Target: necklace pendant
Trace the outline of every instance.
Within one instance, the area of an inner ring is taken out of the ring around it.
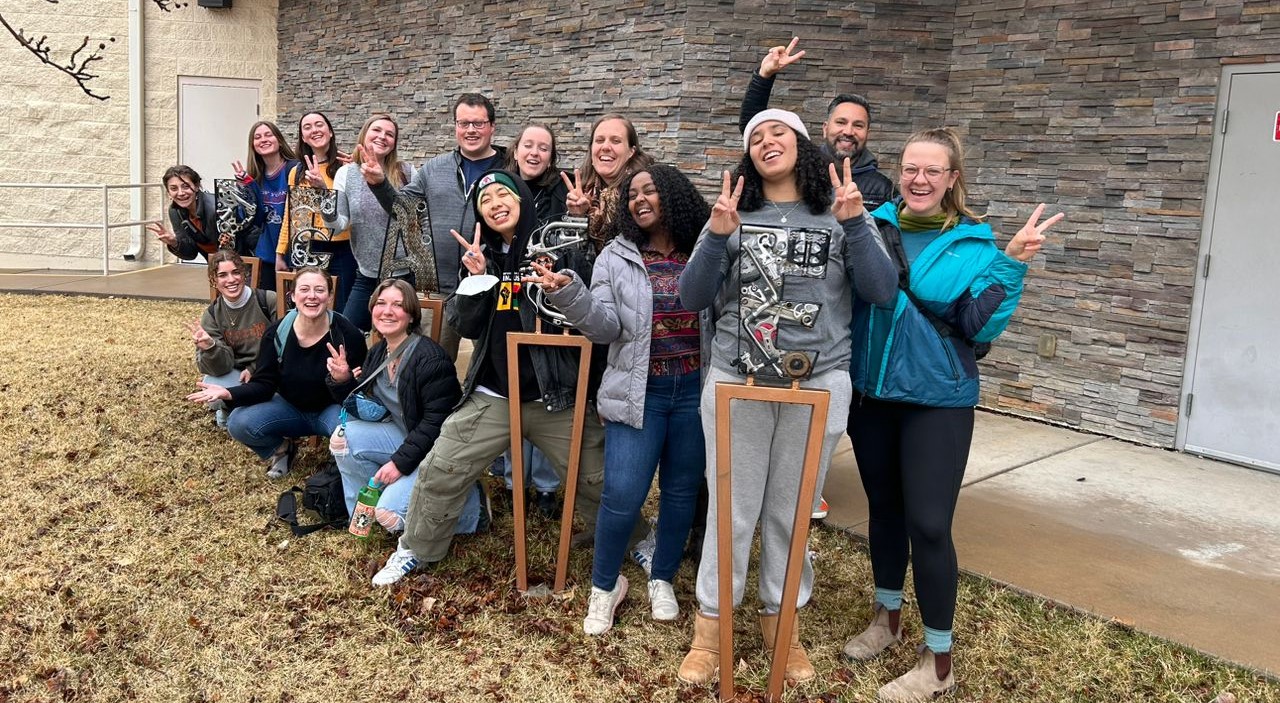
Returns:
[[[780,219],[780,221],[782,224],[786,224],[787,222],[788,221],[786,216],[782,216]]]

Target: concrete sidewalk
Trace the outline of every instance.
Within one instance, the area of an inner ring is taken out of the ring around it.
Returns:
[[[1166,450],[1146,447],[1008,416],[978,412],[970,460],[955,519],[956,545],[961,568],[1106,618],[1115,618],[1138,629],[1276,675],[1280,666],[1280,512],[1280,476]],[[847,437],[833,461],[824,493],[831,507],[828,522],[866,537],[868,509]]]
[[[1011,417],[979,411],[968,469],[956,516],[955,533],[961,568],[1103,617],[1118,619],[1136,628],[1275,675],[1280,668],[1280,506],[1280,476],[1160,449],[1149,448]],[[208,284],[204,267],[170,265],[104,277],[84,272],[0,270],[0,290],[208,301]],[[824,493],[832,509],[827,522],[866,536],[867,510],[852,451],[846,437],[833,461]]]

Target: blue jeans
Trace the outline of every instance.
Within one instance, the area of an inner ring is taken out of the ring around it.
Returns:
[[[331,405],[319,411],[305,412],[296,408],[277,394],[268,401],[254,405],[234,408],[227,419],[228,431],[234,439],[247,446],[264,459],[270,458],[275,449],[287,438],[295,438],[315,436],[328,437],[339,424],[339,405]]]
[[[541,451],[526,439],[523,443],[523,452],[526,486],[531,485],[534,490],[540,493],[549,493],[557,491],[560,485],[560,479],[551,463]],[[499,475],[504,476],[507,489],[512,490],[512,466],[509,448],[495,464],[501,463],[501,474],[494,472],[494,476]]]
[[[698,491],[704,479],[705,459],[705,441],[699,414],[700,374],[696,372],[682,375],[650,377],[647,386],[642,430],[615,422],[606,422],[604,484],[597,521],[592,579],[593,586],[608,590],[614,589],[629,540],[657,471],[660,491],[657,541],[650,578],[670,582],[678,569],[694,517]]]
[[[405,436],[394,423],[347,420],[346,428],[347,453],[334,457],[341,475],[348,514],[354,514],[358,493],[403,444]],[[414,485],[419,472],[415,471],[382,488],[375,515],[379,523],[390,531],[402,531]],[[468,534],[475,531],[480,519],[481,489],[477,484],[465,502],[454,534]]]

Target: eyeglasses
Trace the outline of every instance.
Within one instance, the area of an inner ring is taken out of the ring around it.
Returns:
[[[486,127],[491,123],[487,120],[473,120],[469,121],[465,120],[457,120],[455,123],[456,127],[460,129],[482,129]]]
[[[938,166],[932,166],[921,169],[914,165],[903,165],[900,171],[902,178],[908,181],[914,180],[918,174],[922,171],[928,181],[933,182],[939,181],[948,173],[955,170]]]

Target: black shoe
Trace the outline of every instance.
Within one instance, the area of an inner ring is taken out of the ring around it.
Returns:
[[[492,505],[490,496],[478,480],[476,484],[481,493],[480,500],[480,514],[476,529],[476,534],[486,533],[491,529],[493,521],[492,512]]]
[[[532,502],[536,511],[545,518],[552,520],[558,519],[561,515],[562,505],[555,492],[535,492]]]

